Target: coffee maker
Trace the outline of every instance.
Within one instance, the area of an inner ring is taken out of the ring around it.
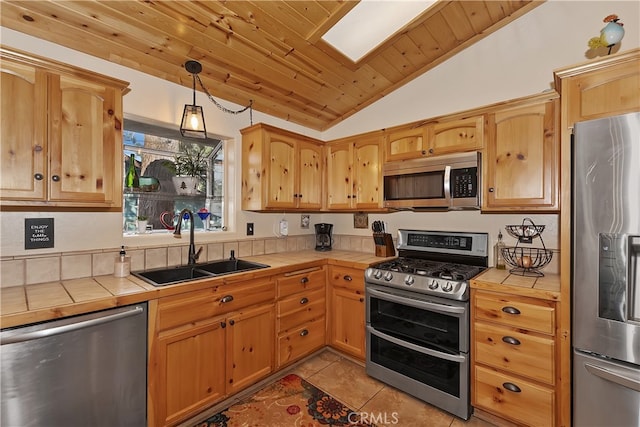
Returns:
[[[333,225],[326,223],[320,223],[315,225],[316,241],[315,251],[328,251],[332,249],[332,229]]]

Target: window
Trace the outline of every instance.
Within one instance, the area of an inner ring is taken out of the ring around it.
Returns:
[[[182,137],[179,131],[125,119],[123,137],[124,141],[123,148],[124,173],[123,180],[123,232],[127,234],[138,233],[137,220],[146,217],[148,223],[147,232],[159,232],[174,229],[179,211],[189,208],[194,214],[195,230],[224,230],[224,146],[223,141],[209,138],[205,140]],[[130,166],[132,153],[134,157],[134,166],[140,180],[138,188],[126,188],[126,176]],[[192,187],[189,179],[181,176],[189,172],[194,175]],[[183,224],[187,229],[191,225]]]

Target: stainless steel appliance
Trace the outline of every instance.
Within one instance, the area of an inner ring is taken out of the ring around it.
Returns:
[[[332,235],[332,231],[333,225],[325,223],[318,223],[320,224],[315,224],[316,242],[315,250],[320,251],[328,251],[332,249],[332,241],[333,243]]]
[[[464,419],[468,419],[471,413],[470,396],[470,364],[469,353],[470,339],[469,280],[488,266],[488,235],[484,233],[466,233],[408,230],[400,229],[398,233],[399,258],[375,264],[365,271],[366,317],[366,371],[369,375]]]
[[[437,209],[441,210],[456,209],[480,209],[481,204],[480,199],[481,155],[478,151],[407,160],[387,162],[383,165],[383,184],[384,206],[388,208],[419,210]]]
[[[120,308],[12,329],[5,329],[0,332],[1,372],[1,405],[0,426],[38,427],[79,426],[125,426],[138,427],[146,425],[147,365],[147,303]]]
[[[573,417],[575,426],[640,426],[640,135],[640,112],[625,115],[579,123],[574,128],[573,161],[573,269],[572,273],[573,309]]]

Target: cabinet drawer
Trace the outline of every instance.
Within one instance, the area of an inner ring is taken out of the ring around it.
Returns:
[[[501,417],[513,420],[531,426],[554,426],[554,393],[553,389],[538,385],[479,366],[474,366],[473,405],[493,413]]]
[[[318,290],[296,294],[278,302],[277,305],[278,330],[283,331],[312,319],[324,316],[326,309],[325,289],[318,289]]]
[[[540,332],[553,335],[555,330],[555,303],[553,302],[515,296],[509,295],[495,294],[483,292],[476,292],[473,303],[474,307],[474,318],[478,320],[485,320],[500,323],[504,325],[527,330]]]
[[[329,279],[332,285],[352,289],[358,291],[364,292],[364,270],[333,265],[329,267]]]
[[[281,334],[278,339],[278,366],[282,366],[298,359],[323,346],[325,342],[325,316],[314,320],[303,325],[288,332]]]
[[[277,279],[278,298],[280,298],[302,291],[325,286],[326,280],[326,274],[324,269],[319,269],[314,271],[310,271],[298,274],[294,273],[285,277]]]
[[[275,300],[275,285],[270,278],[264,278],[219,286],[208,289],[190,292],[169,297],[161,298],[158,305],[159,329],[161,331],[200,320],[206,319],[235,310],[262,302]]]
[[[554,339],[519,333],[512,329],[475,321],[474,328],[474,353],[476,362],[487,364],[497,368],[502,368],[514,373],[521,375],[553,385],[555,380],[554,369]]]

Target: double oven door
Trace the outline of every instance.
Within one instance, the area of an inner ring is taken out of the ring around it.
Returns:
[[[366,284],[366,349],[366,370],[369,375],[464,419],[468,419],[471,412],[469,382],[470,363],[469,358],[469,301],[457,301],[371,284]]]

